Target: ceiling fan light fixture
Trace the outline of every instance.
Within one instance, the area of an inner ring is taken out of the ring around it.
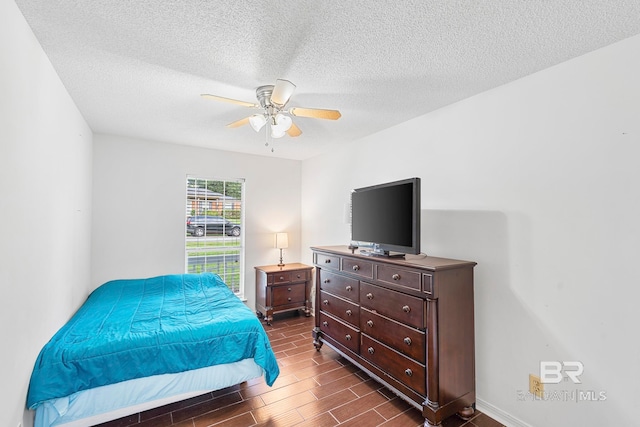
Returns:
[[[266,123],[266,119],[264,115],[260,114],[254,114],[256,115],[252,115],[249,119],[249,122],[252,128],[258,133],[261,129]]]
[[[275,122],[277,126],[281,128],[284,132],[288,131],[291,128],[292,124],[292,120],[290,117],[280,113],[278,113],[275,117]]]
[[[271,137],[274,138],[280,138],[284,136],[286,132],[276,125],[271,125]]]

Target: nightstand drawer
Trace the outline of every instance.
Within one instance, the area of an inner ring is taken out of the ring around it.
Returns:
[[[274,279],[270,282],[274,284],[278,284],[287,283],[291,281],[291,273],[289,272],[277,272],[279,273],[274,273],[269,275]]]
[[[288,304],[292,304],[297,303],[297,304],[304,303],[305,299],[305,286],[304,282],[299,284],[296,284],[280,286],[274,286],[272,295],[273,297],[273,306],[280,306]]]

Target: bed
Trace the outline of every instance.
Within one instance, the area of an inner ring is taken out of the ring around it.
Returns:
[[[35,427],[63,426],[67,427],[93,425],[236,384],[264,375],[265,381],[270,387],[279,375],[279,369],[267,336],[258,318],[229,289],[219,276],[211,273],[198,274],[168,275],[145,279],[116,280],[104,284],[92,292],[85,302],[74,315],[41,350],[32,373],[27,399],[27,407],[35,411]]]

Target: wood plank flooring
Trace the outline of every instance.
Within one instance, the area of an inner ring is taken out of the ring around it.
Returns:
[[[372,427],[376,426],[393,427],[423,427],[423,420],[419,411],[392,394],[334,351],[326,346],[317,352],[312,344],[311,332],[314,318],[288,314],[275,318],[272,326],[265,326],[278,361],[281,372],[273,387],[268,387],[262,378],[257,379],[235,386],[102,424],[99,427],[217,427]],[[503,425],[477,411],[470,421],[464,421],[455,416],[443,421],[443,427],[499,427]]]

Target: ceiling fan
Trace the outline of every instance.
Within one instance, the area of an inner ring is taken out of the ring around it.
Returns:
[[[341,118],[341,113],[337,110],[296,107],[285,108],[291,97],[296,87],[293,83],[287,80],[277,79],[275,85],[266,85],[260,86],[255,90],[258,104],[209,94],[201,94],[204,98],[231,103],[261,110],[260,112],[225,125],[230,128],[236,128],[248,124],[258,133],[266,124],[270,125],[267,129],[272,138],[279,138],[287,134],[292,137],[300,136],[302,132],[290,116],[335,120]]]

